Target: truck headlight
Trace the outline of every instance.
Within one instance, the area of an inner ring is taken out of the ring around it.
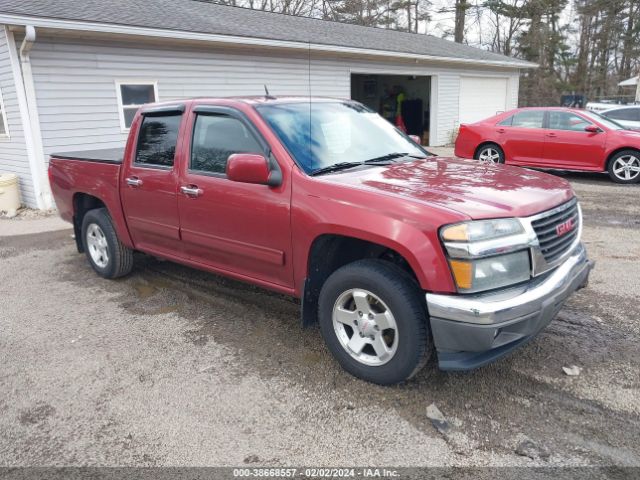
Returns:
[[[449,258],[449,263],[454,280],[460,293],[474,293],[509,286],[529,280],[531,275],[531,269],[529,249],[529,238],[519,220],[514,218],[472,221],[444,227],[440,234]]]
[[[494,289],[511,285],[526,281],[530,278],[530,263],[528,250],[474,260],[458,260],[450,259],[449,263],[456,283],[460,292],[469,293]]]
[[[453,241],[474,242],[493,239],[520,234],[524,233],[524,229],[520,221],[514,218],[485,220],[466,222],[448,226],[442,229],[441,236],[444,241]]]

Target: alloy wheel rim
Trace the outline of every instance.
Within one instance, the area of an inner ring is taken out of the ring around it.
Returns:
[[[373,293],[363,289],[351,289],[342,293],[335,302],[332,317],[334,330],[341,346],[350,356],[360,363],[369,366],[378,366],[386,364],[394,357],[398,346],[398,328],[393,313],[385,303]]]
[[[86,237],[88,249],[92,260],[99,268],[104,268],[108,265],[109,259],[109,250],[107,241],[103,231],[98,224],[93,223],[88,226]]]
[[[500,155],[498,151],[492,148],[487,148],[482,150],[479,156],[479,160],[483,162],[492,163],[500,163]]]
[[[615,160],[613,167],[613,172],[616,177],[622,180],[628,181],[636,179],[640,174],[640,158],[633,155],[624,155]]]

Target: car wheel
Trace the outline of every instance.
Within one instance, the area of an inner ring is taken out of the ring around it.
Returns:
[[[623,150],[612,157],[609,162],[608,169],[609,176],[614,182],[624,184],[632,184],[640,181],[640,152],[633,150]]]
[[[389,262],[378,260],[361,260],[342,267],[334,272],[323,285],[319,299],[319,320],[321,332],[330,351],[345,370],[358,378],[381,385],[390,385],[402,382],[414,376],[426,363],[432,350],[426,315],[426,309],[421,290],[406,272]]]
[[[82,238],[85,252],[88,260],[93,269],[102,277],[112,279],[127,275],[133,269],[133,251],[122,244],[118,238],[109,215],[105,208],[88,211],[85,215],[82,224]]]
[[[487,144],[482,146],[478,149],[474,158],[486,163],[503,164],[505,163],[504,152],[498,145],[494,144]]]

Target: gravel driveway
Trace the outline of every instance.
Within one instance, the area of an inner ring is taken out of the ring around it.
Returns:
[[[585,218],[584,241],[596,265],[589,287],[573,296],[554,322],[536,339],[504,360],[472,373],[443,373],[428,367],[408,385],[386,388],[364,383],[343,372],[326,351],[317,328],[300,329],[297,303],[279,295],[141,255],[131,276],[114,282],[98,278],[75,250],[70,229],[18,235],[0,219],[0,224],[0,287],[0,465],[129,465],[144,466],[223,465],[268,466],[309,465],[441,466],[446,465],[640,465],[640,186],[616,186],[601,175],[568,175],[582,202]],[[450,433],[443,437],[427,418],[426,407],[435,403],[452,427]],[[583,368],[579,376],[566,376],[561,367],[575,365]]]

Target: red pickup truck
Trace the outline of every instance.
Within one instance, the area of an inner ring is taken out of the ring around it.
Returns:
[[[587,283],[591,265],[580,239],[582,223],[579,205],[567,181],[545,174],[510,167],[435,157],[375,113],[354,101],[312,98],[265,98],[201,99],[146,105],[135,115],[125,149],[52,154],[49,170],[51,187],[61,216],[73,224],[77,246],[100,276],[113,279],[130,273],[135,250],[248,282],[301,299],[302,325],[318,322],[326,344],[339,363],[353,375],[380,384],[394,384],[410,378],[435,354],[442,370],[468,370],[488,363],[530,340],[550,322],[569,295]]]

